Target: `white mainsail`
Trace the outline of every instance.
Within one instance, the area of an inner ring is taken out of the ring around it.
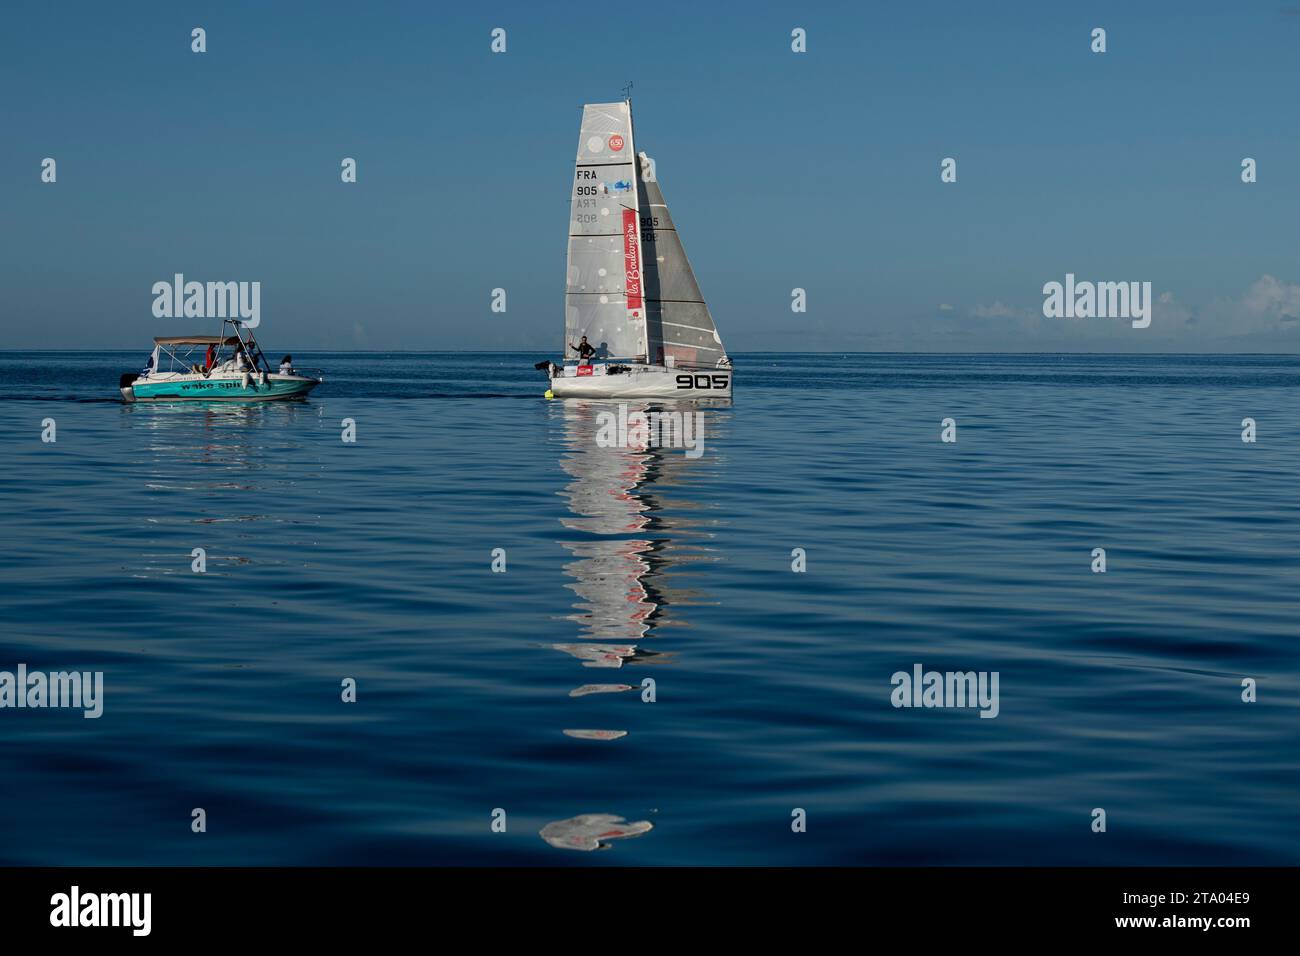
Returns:
[[[584,105],[572,193],[567,273],[564,353],[575,358],[572,348],[585,335],[601,357],[645,360],[648,354],[636,164],[629,102]]]
[[[729,367],[729,360],[667,207],[649,159],[643,152],[640,156],[638,183],[644,263],[645,294],[649,362],[662,365],[670,361],[675,367],[698,368]]]

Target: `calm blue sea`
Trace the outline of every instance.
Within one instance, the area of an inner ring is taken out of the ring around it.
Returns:
[[[0,353],[0,669],[103,671],[104,716],[92,721],[71,710],[0,709],[0,864],[1298,864],[1300,760],[1300,356],[739,355],[735,402],[704,409],[704,454],[598,446],[598,403],[545,401],[534,354],[295,354],[328,379],[307,402],[263,406],[125,405],[116,399],[118,373],[140,367],[144,353]],[[1000,673],[1000,713],[891,707],[891,675],[914,668]],[[581,814],[612,814],[654,829],[593,854],[552,847],[538,831]],[[569,696],[584,684],[632,685],[633,690]],[[625,731],[615,740],[574,738],[572,730]],[[1242,702],[1242,678],[1257,680],[1258,702]],[[955,419],[957,442],[940,442],[942,419]],[[1106,549],[1107,573],[1091,573],[1094,548]],[[207,833],[191,832],[193,809],[206,810]],[[1257,421],[1258,442],[1242,443],[1245,417]],[[344,678],[357,681],[356,703],[340,700]],[[193,548],[206,550],[206,573],[191,571]],[[1106,810],[1107,832],[1092,832],[1093,808]],[[341,441],[342,419],[355,420],[356,443]],[[807,571],[792,572],[792,550],[804,549]],[[806,833],[791,832],[794,810],[806,811]],[[48,417],[58,440],[40,440]]]

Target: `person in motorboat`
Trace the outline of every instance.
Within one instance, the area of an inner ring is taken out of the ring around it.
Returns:
[[[588,363],[597,354],[597,350],[588,341],[585,335],[581,339],[580,343],[576,345],[571,344],[571,348],[577,351],[581,362]]]
[[[256,367],[250,360],[242,343],[235,347],[234,368],[235,372],[240,375],[242,388],[249,389],[252,379],[251,370]]]
[[[285,355],[282,360],[279,366],[279,373],[283,375],[289,375],[293,374],[293,365],[291,355]]]

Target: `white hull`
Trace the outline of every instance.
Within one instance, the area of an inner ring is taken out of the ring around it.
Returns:
[[[711,399],[731,397],[734,372],[730,369],[693,370],[647,366],[631,366],[628,371],[611,374],[607,372],[609,366],[597,364],[590,367],[556,369],[550,381],[551,394],[557,398],[606,398]],[[589,368],[591,374],[577,374]]]

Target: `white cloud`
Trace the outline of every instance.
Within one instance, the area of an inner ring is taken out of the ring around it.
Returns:
[[[972,308],[970,314],[976,318],[1009,319],[1021,319],[1033,317],[1033,310],[1020,308],[1013,308],[1004,304],[999,300],[990,305],[977,305]]]
[[[1265,274],[1255,281],[1248,290],[1241,303],[1248,315],[1267,317],[1280,323],[1286,323],[1300,321],[1300,285],[1282,282],[1270,275]]]
[[[1170,331],[1195,332],[1208,341],[1230,341],[1238,345],[1256,345],[1261,348],[1275,347],[1280,343],[1292,346],[1298,343],[1294,337],[1300,329],[1300,285],[1286,282],[1267,274],[1257,278],[1239,297],[1215,299],[1200,309],[1184,309],[1187,315],[1182,329],[1174,320],[1181,316],[1176,310],[1167,315],[1163,302],[1158,302],[1153,328],[1164,318]]]
[[[1007,344],[1033,342],[1034,347],[1079,346],[1141,350],[1152,348],[1195,351],[1295,349],[1300,346],[1300,284],[1287,282],[1266,274],[1259,277],[1237,296],[1223,297],[1197,305],[1185,304],[1169,289],[1155,295],[1150,329],[1131,330],[1128,322],[1105,319],[1065,320],[1044,319],[1040,301],[1024,308],[998,301],[972,306],[968,314],[973,321],[969,334],[997,338],[1008,335]]]

